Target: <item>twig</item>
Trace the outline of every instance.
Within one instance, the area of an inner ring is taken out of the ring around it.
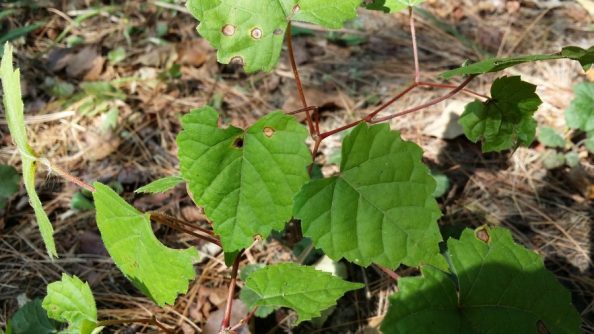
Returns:
[[[244,254],[242,250],[237,256],[233,264],[231,276],[231,280],[228,291],[227,299],[224,316],[221,324],[220,333],[223,333],[230,328],[231,315],[236,286],[238,270],[242,255]]]
[[[243,326],[247,324],[248,324],[251,319],[255,314],[258,308],[259,307],[255,307],[249,314],[232,327],[228,330],[231,332],[234,332],[241,328]]]
[[[409,20],[411,32],[413,48],[414,63],[415,69],[415,83],[418,83],[420,80],[420,68],[418,54],[418,53],[415,24],[413,12],[413,7],[409,5]]]
[[[59,175],[68,181],[73,183],[91,192],[95,192],[96,189],[91,185],[86,183],[80,179],[69,173],[56,165],[53,165],[48,159],[44,158],[38,158],[38,161],[45,165],[49,169],[50,173],[53,172]]]
[[[190,235],[198,239],[204,240],[212,243],[217,245],[217,246],[221,247],[221,243],[219,239],[214,236],[208,231],[195,226],[190,226],[190,227],[198,230],[206,235],[197,233],[185,227],[190,225],[182,221],[170,216],[155,212],[150,212],[150,217],[153,221],[169,227],[173,229]]]
[[[375,264],[374,266],[383,272],[388,276],[394,280],[397,281],[400,279],[400,275],[399,275],[394,271],[382,266]]]
[[[428,82],[419,82],[418,85],[421,86],[426,87],[439,88],[452,89],[457,87],[457,85],[449,84],[444,84]],[[490,97],[472,90],[464,88],[462,92],[470,94],[480,98],[489,99],[490,99]]]

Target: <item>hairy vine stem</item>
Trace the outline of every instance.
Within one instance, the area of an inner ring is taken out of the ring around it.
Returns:
[[[149,212],[151,220],[179,231],[183,232],[192,236],[198,239],[201,239],[212,243],[220,247],[221,247],[221,243],[219,239],[215,236],[213,232],[199,227],[184,221],[168,215],[162,213],[156,212]],[[200,233],[197,233],[192,230],[196,230]]]

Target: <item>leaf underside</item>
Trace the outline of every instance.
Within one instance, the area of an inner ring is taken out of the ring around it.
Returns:
[[[242,0],[188,0],[187,7],[190,11],[200,22],[198,32],[218,50],[217,55],[218,61],[225,64],[235,62],[243,64],[246,72],[252,72],[260,70],[270,71],[277,64],[286,30],[290,21],[301,21],[336,29],[341,28],[344,21],[354,18],[361,0],[282,0],[264,1]]]
[[[562,51],[554,54],[529,55],[504,58],[492,58],[444,72],[440,76],[446,79],[450,79],[457,76],[468,75],[475,75],[501,71],[510,67],[531,62],[549,60],[568,59],[578,61],[586,71],[588,70],[594,62],[594,46],[588,49],[572,46],[562,48]]]
[[[463,232],[460,240],[449,239],[448,246],[453,275],[428,266],[423,268],[421,277],[408,277],[398,280],[399,291],[390,298],[390,307],[381,328],[383,333],[416,333],[473,334],[483,333],[496,334],[519,333],[580,333],[580,317],[571,304],[570,294],[544,267],[542,259],[535,253],[515,243],[508,230],[501,228],[490,229],[483,227],[474,232],[468,229]]]
[[[173,304],[178,294],[187,292],[188,281],[193,280],[196,274],[193,265],[198,259],[198,253],[196,249],[190,248],[182,250],[172,249],[165,246],[156,238],[152,230],[149,215],[143,214],[127,203],[115,192],[106,185],[96,182],[94,185],[97,190],[93,193],[96,209],[96,218],[103,242],[114,262],[126,277],[133,282],[135,286],[152,299],[160,306],[167,304]]]
[[[219,235],[225,252],[238,251],[251,245],[256,235],[265,238],[274,230],[282,230],[284,226],[292,217],[293,197],[308,179],[307,167],[311,162],[311,155],[305,143],[308,131],[292,117],[279,112],[274,112],[262,118],[245,131],[231,126],[224,129],[218,127],[218,113],[212,108],[206,107],[193,111],[182,118],[183,131],[177,137],[181,172],[188,185],[191,196],[196,204],[204,208],[205,213],[213,223],[215,233]]]
[[[477,100],[468,104],[459,121],[467,138],[473,142],[482,141],[482,152],[488,152],[506,150],[519,144],[527,146],[531,144],[535,137],[537,124],[533,117],[534,114],[542,102],[536,93],[536,86],[521,80],[519,76],[497,78],[494,82],[491,89],[491,99],[485,102]]]
[[[245,286],[241,291],[242,299],[250,309],[256,306],[265,306],[274,308],[281,307],[287,307],[296,311],[298,315],[298,323],[320,316],[320,312],[336,304],[336,300],[349,291],[361,288],[364,284],[348,282],[324,272],[315,270],[311,267],[290,263],[282,263],[267,266],[250,274],[247,279]]]
[[[88,283],[81,281],[78,277],[62,274],[61,281],[50,283],[47,287],[47,294],[43,301],[42,306],[46,310],[49,317],[58,321],[68,323],[68,328],[64,333],[88,334],[92,333],[97,327],[97,312],[94,298]]]
[[[11,136],[17,147],[20,153],[22,162],[23,179],[27,193],[29,197],[29,203],[33,207],[38,225],[48,254],[50,258],[58,257],[53,236],[54,231],[51,223],[35,190],[35,185],[36,165],[37,155],[29,145],[24,120],[24,107],[21,95],[20,74],[19,70],[13,70],[13,49],[11,45],[6,43],[3,56],[0,67],[0,74],[2,82],[5,115]]]
[[[439,254],[438,243],[442,240],[436,222],[441,213],[433,195],[436,184],[427,167],[421,163],[422,151],[415,143],[403,141],[398,131],[391,131],[388,124],[369,126],[363,123],[357,126],[343,141],[340,176],[309,182],[295,198],[294,214],[301,222],[304,235],[312,239],[316,247],[320,248],[335,261],[343,258],[363,266],[374,263],[393,268],[402,263],[410,266],[431,263],[443,266],[444,262]]]

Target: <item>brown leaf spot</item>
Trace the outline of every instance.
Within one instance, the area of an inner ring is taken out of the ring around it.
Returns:
[[[222,33],[226,36],[230,36],[234,35],[236,29],[235,26],[234,26],[230,24],[226,24],[222,29]]]
[[[251,37],[255,39],[261,39],[263,35],[263,33],[261,29],[259,28],[255,28],[251,30]]]
[[[274,135],[275,131],[276,130],[270,127],[266,127],[263,129],[263,133],[264,133],[266,137],[270,138]]]
[[[542,320],[540,320],[536,322],[537,330],[538,334],[550,334],[550,332]]]
[[[294,14],[298,13],[301,9],[299,5],[295,5],[292,10],[292,11]]]
[[[233,147],[240,149],[244,146],[244,141],[242,137],[239,137],[235,139],[233,143]]]
[[[234,57],[230,60],[231,65],[232,64],[242,65],[244,64],[243,59],[243,58],[239,56],[236,56]]]
[[[475,234],[478,239],[486,243],[489,243],[490,241],[490,235],[487,227],[485,225],[484,227],[480,227],[480,228],[476,230]]]
[[[276,35],[281,35],[283,34],[283,30],[280,28],[278,28],[274,30],[273,34]]]

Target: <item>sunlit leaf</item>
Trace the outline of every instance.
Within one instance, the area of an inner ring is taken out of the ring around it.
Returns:
[[[93,195],[97,212],[96,217],[103,242],[114,262],[126,277],[132,281],[137,288],[150,297],[159,305],[172,304],[179,293],[186,293],[188,286],[188,281],[194,279],[196,274],[193,265],[198,259],[198,253],[196,249],[192,248],[181,250],[172,249],[165,246],[156,238],[151,228],[149,214],[143,214],[127,203],[114,191],[105,185],[97,182],[93,185],[97,188]]]
[[[0,69],[0,73],[4,95],[3,97],[5,114],[11,136],[21,154],[23,177],[26,190],[29,197],[29,202],[34,210],[37,221],[47,252],[50,258],[58,257],[53,236],[53,228],[38,196],[35,190],[35,182],[37,155],[29,145],[24,120],[24,107],[21,95],[20,76],[19,70],[13,70],[13,49],[11,45],[7,43],[4,49],[4,55],[1,62]]]
[[[282,230],[286,222],[291,219],[292,213],[293,197],[308,179],[307,167],[311,162],[311,155],[305,143],[308,131],[292,117],[280,112],[274,112],[262,118],[246,130],[230,126],[226,128],[218,128],[218,113],[210,106],[193,111],[182,118],[183,130],[178,136],[180,167],[182,175],[188,184],[189,191],[196,204],[203,207],[207,216],[213,222],[214,232],[220,236],[225,252],[233,252],[250,246],[256,236],[267,237],[272,230]]]
[[[381,328],[383,334],[402,333],[434,334],[486,333],[495,334],[522,333],[582,333],[580,326],[581,320],[579,315],[571,304],[570,294],[545,267],[539,255],[515,243],[508,230],[501,228],[488,229],[484,227],[476,230],[465,230],[459,240],[449,239],[448,246],[451,269],[451,274],[429,266],[423,267],[421,277],[405,277],[398,281],[399,291],[391,297],[390,307]]]
[[[88,284],[82,281],[76,276],[70,276],[63,273],[61,281],[53,282],[47,286],[47,295],[43,300],[42,307],[46,310],[49,317],[60,322],[68,323],[68,329],[62,333],[83,334],[87,334],[96,333],[97,323],[97,312],[94,298],[91,290]]]
[[[536,132],[536,121],[532,117],[542,102],[536,93],[536,86],[521,80],[519,76],[497,78],[494,82],[491,89],[491,99],[485,102],[477,100],[467,105],[465,110],[459,120],[460,125],[464,128],[464,132],[467,138],[473,142],[482,141],[482,152],[500,151],[511,148],[519,144],[530,145],[534,139]]]
[[[501,71],[510,67],[526,63],[538,61],[549,60],[568,59],[577,61],[582,65],[585,70],[589,69],[594,62],[594,46],[588,49],[584,49],[573,46],[562,48],[562,52],[551,54],[532,55],[518,56],[506,58],[492,58],[444,72],[440,76],[446,79],[450,79],[457,76],[466,75],[474,75]]]
[[[170,176],[158,179],[140,188],[135,191],[137,193],[162,193],[170,190],[174,188],[178,185],[184,182],[183,178],[179,176]]]
[[[295,310],[298,315],[298,323],[320,316],[320,312],[336,304],[336,300],[349,291],[361,288],[364,284],[348,282],[324,272],[315,270],[311,267],[290,263],[283,263],[270,265],[254,272],[249,275],[244,288],[241,293],[243,299],[251,309],[256,306],[281,307],[287,307]]]
[[[295,198],[294,216],[301,220],[304,235],[312,239],[316,247],[320,248],[335,261],[344,258],[363,266],[373,263],[395,268],[402,263],[411,266],[442,260],[439,254],[438,243],[442,240],[436,223],[441,214],[438,206],[432,195],[436,187],[436,183],[426,166],[421,162],[422,150],[416,144],[401,140],[399,132],[391,131],[387,124],[371,126],[361,123],[343,141],[340,175],[327,179],[310,181]]]
[[[268,71],[274,68],[278,61],[286,29],[290,21],[301,21],[321,25],[328,28],[341,28],[344,21],[352,19],[356,16],[356,9],[360,4],[362,0],[293,0],[271,1],[236,0],[189,0],[186,5],[190,11],[200,22],[198,32],[218,50],[217,55],[218,61],[225,64],[232,62],[242,63],[247,72],[262,70]]]

